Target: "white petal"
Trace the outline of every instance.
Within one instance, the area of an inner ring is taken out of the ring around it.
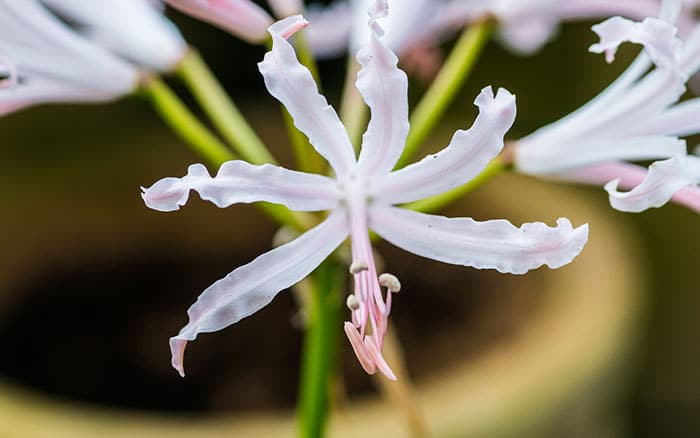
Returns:
[[[277,293],[295,284],[307,276],[343,242],[347,235],[347,224],[345,212],[336,210],[324,222],[292,241],[260,256],[248,264],[238,268],[206,289],[188,310],[189,322],[176,336],[170,339],[173,367],[184,376],[184,369],[182,359],[186,343],[195,339],[198,334],[218,331],[254,313],[271,302]]]
[[[191,190],[197,191],[203,200],[207,200],[222,208],[238,203],[247,203],[265,201],[284,205],[293,210],[300,211],[313,211],[333,209],[337,206],[338,192],[335,182],[324,176],[288,170],[280,167],[268,164],[256,166],[243,161],[230,161],[223,164],[214,178],[210,176],[205,166],[199,163],[189,166],[187,175],[181,178],[165,178],[157,182],[149,188],[143,190],[142,196],[147,206],[155,210],[168,212],[177,210],[187,202]]]
[[[264,78],[268,91],[283,104],[291,115],[297,128],[307,135],[311,144],[330,164],[338,177],[345,176],[355,165],[355,155],[346,131],[335,111],[318,91],[316,84],[309,70],[298,61],[293,47],[286,39],[302,28],[308,23],[299,15],[280,20],[268,29],[273,39],[273,46],[258,66]]]
[[[317,57],[323,59],[336,57],[342,55],[347,51],[351,33],[352,23],[352,12],[351,7],[348,1],[339,0],[326,7],[320,5],[315,3],[308,6],[306,10],[305,15],[310,23],[305,35],[312,50]]]
[[[266,11],[250,0],[165,0],[169,5],[197,18],[217,26],[246,41],[253,43],[262,43],[266,37],[266,30],[273,20]]]
[[[632,161],[662,159],[667,158],[686,151],[686,145],[685,141],[672,136],[650,136],[640,137],[610,136],[612,137],[573,139],[556,147],[537,147],[534,143],[521,147],[516,145],[515,154],[515,165],[520,172],[539,175],[555,174],[576,168],[609,161],[628,160]]]
[[[371,188],[371,194],[374,198],[390,204],[409,202],[441,193],[466,183],[478,174],[503,148],[503,137],[514,122],[516,112],[515,97],[505,89],[499,89],[495,98],[490,87],[483,89],[475,101],[480,112],[472,127],[466,131],[457,131],[448,146],[436,154],[427,156],[421,161],[394,172],[379,180]]]
[[[390,50],[400,54],[411,47],[417,42],[427,39],[432,39],[435,28],[435,21],[439,14],[443,2],[432,0],[379,0],[389,5],[389,15],[382,19],[381,24],[385,31],[384,43]],[[371,31],[367,26],[368,10],[374,7],[377,0],[352,0],[354,15],[352,37],[350,44],[351,52],[356,53],[371,40]]]
[[[386,3],[384,8],[373,12],[369,25],[372,31],[371,40],[357,53],[357,60],[362,67],[358,75],[356,86],[372,112],[367,130],[363,137],[359,162],[360,172],[366,175],[373,175],[387,173],[391,171],[400,157],[404,147],[409,128],[408,115],[408,80],[406,74],[397,67],[398,58],[379,40],[383,32],[376,21],[387,14]]]
[[[519,229],[506,220],[494,220],[483,222],[477,222],[470,218],[450,218],[419,213],[396,207],[376,205],[370,211],[370,227],[383,238],[395,245],[407,251],[442,262],[474,267],[478,269],[495,269],[499,272],[521,274],[546,264],[551,268],[558,268],[569,263],[580,253],[588,238],[588,225],[574,229],[567,219],[559,219],[555,228],[542,223],[525,223]]]
[[[592,45],[589,50],[594,53],[605,53],[607,63],[613,62],[618,46],[627,41],[642,44],[645,50],[654,63],[661,67],[667,68],[671,70],[680,71],[679,60],[681,42],[676,36],[676,28],[664,20],[652,17],[645,18],[641,23],[632,21],[618,16],[609,19],[592,27],[593,31],[599,35],[600,43]]]
[[[78,90],[82,100],[109,100],[129,93],[136,88],[139,77],[137,69],[103,49],[75,34],[34,0],[19,1],[0,0],[0,53],[14,63],[20,83],[15,87],[18,91],[24,83],[33,81],[44,84],[49,83],[57,87],[62,84],[66,87],[65,100],[70,100]],[[41,94],[32,92],[35,97]],[[31,103],[40,102],[39,98]],[[56,97],[59,93],[52,93]]]
[[[645,132],[656,133],[679,136],[687,136],[696,134],[700,132],[700,98],[693,98],[680,103],[668,109],[659,115],[650,119],[639,126],[639,130]]]
[[[621,162],[609,162],[572,170],[561,174],[553,175],[555,179],[602,186],[613,180],[618,180],[618,188],[630,190],[642,183],[647,176],[648,168],[638,165]],[[672,196],[671,201],[696,212],[700,214],[700,188],[693,186],[687,186],[680,189]]]
[[[700,183],[700,158],[686,155],[677,155],[667,160],[655,162],[650,166],[649,171],[642,183],[630,191],[623,193],[618,191],[619,180],[610,181],[605,187],[610,196],[610,204],[617,210],[628,212],[640,212],[653,207],[659,207],[665,204],[682,188]]]
[[[76,23],[79,31],[90,39],[140,65],[163,71],[169,71],[180,61],[187,49],[187,45],[178,31],[164,16],[145,0],[96,1],[92,0],[41,0],[71,22]]]

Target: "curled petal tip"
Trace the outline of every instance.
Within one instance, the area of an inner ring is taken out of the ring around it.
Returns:
[[[149,188],[141,188],[142,191],[141,196],[147,207],[157,211],[166,212],[170,212],[179,210],[181,206],[187,202],[189,194],[189,190],[182,190],[179,186],[179,180],[176,178],[166,178],[157,182]]]
[[[276,22],[269,27],[268,30],[272,37],[278,36],[287,39],[294,35],[295,33],[309,25],[307,20],[301,15],[294,15]]]
[[[185,378],[184,363],[184,352],[188,341],[174,337],[170,339],[171,359],[171,363],[173,368],[178,372],[181,377]]]

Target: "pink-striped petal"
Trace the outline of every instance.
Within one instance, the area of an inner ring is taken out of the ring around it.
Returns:
[[[266,29],[272,24],[273,20],[266,11],[250,0],[164,0],[170,5],[192,16],[217,26],[242,39],[251,43],[260,43],[266,40]]]
[[[608,162],[573,170],[563,173],[555,175],[554,177],[561,180],[576,182],[593,185],[602,186],[613,180],[618,180],[618,189],[630,190],[641,184],[647,176],[648,172],[647,168],[639,165],[621,162]],[[700,213],[700,188],[696,186],[687,186],[680,189],[671,197],[671,201],[698,213]]]
[[[397,67],[398,57],[380,41],[383,32],[376,20],[387,15],[388,7],[385,0],[377,2],[370,10],[371,14],[369,26],[372,33],[370,42],[358,52],[357,59],[362,68],[358,74],[357,87],[371,111],[371,117],[367,130],[363,136],[362,147],[359,159],[360,173],[367,175],[376,175],[390,172],[398,160],[404,148],[409,128],[408,117],[408,80],[406,74]]]
[[[286,39],[308,24],[302,16],[289,17],[274,24],[268,29],[273,40],[273,46],[258,66],[264,78],[268,91],[283,104],[291,115],[297,128],[305,134],[314,147],[330,164],[338,177],[346,176],[355,165],[355,155],[346,131],[336,112],[318,91],[316,84],[309,70],[298,61],[294,49]]]
[[[348,232],[345,211],[336,211],[320,224],[289,243],[274,249],[258,257],[248,264],[238,268],[206,289],[188,311],[189,322],[178,334],[170,339],[173,367],[184,377],[183,353],[187,342],[195,340],[198,334],[218,331],[254,313],[271,302],[276,294],[298,282],[308,275],[343,242]]]
[[[324,176],[289,170],[268,164],[258,166],[242,161],[228,161],[221,166],[216,176],[212,178],[204,165],[196,164],[189,166],[187,174],[181,178],[168,177],[160,180],[150,187],[143,189],[142,197],[149,208],[163,212],[175,211],[187,203],[191,189],[198,192],[202,199],[209,201],[222,208],[238,203],[249,203],[262,201],[281,204],[295,211],[315,211],[333,209],[338,205],[338,191],[334,181]]]
[[[472,127],[466,131],[460,130],[455,133],[449,145],[437,154],[427,156],[421,161],[387,175],[370,188],[372,196],[376,199],[391,204],[409,202],[441,193],[466,183],[477,175],[503,148],[503,137],[513,124],[516,112],[515,97],[505,89],[500,88],[494,98],[491,87],[483,89],[475,101],[480,112]]]
[[[527,223],[518,228],[505,220],[495,220],[478,222],[470,218],[450,218],[414,212],[406,209],[388,206],[375,205],[370,211],[370,227],[384,239],[405,250],[421,256],[447,263],[469,266],[479,269],[494,269],[504,273],[523,274],[530,270],[546,265],[553,269],[561,267],[569,263],[581,252],[588,238],[588,228],[587,224],[574,229],[567,219],[559,218],[556,227],[550,227],[543,223]]]
[[[620,180],[616,179],[606,184],[605,189],[609,193],[611,206],[619,211],[630,212],[640,212],[650,208],[659,207],[667,203],[683,188],[700,184],[700,157],[685,155],[678,155],[669,159],[652,163],[647,174],[641,183],[628,192],[618,192]]]
[[[592,132],[588,138],[572,140],[566,143],[546,148],[537,146],[536,142],[531,143],[515,149],[515,163],[518,170],[525,173],[534,174],[555,174],[576,168],[609,161],[624,160],[634,161],[664,159],[686,151],[686,142],[673,136],[653,135],[636,137],[616,136],[597,138]],[[640,128],[645,129],[642,124]]]
[[[676,71],[680,71],[679,60],[679,51],[682,43],[676,36],[676,28],[667,22],[657,18],[649,17],[640,22],[635,22],[618,16],[609,19],[592,27],[593,31],[600,37],[600,43],[591,45],[589,50],[594,53],[605,53],[607,63],[613,62],[618,47],[624,42],[631,42],[641,44],[650,58],[656,65]]]

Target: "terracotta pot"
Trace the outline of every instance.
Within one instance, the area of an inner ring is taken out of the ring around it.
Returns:
[[[620,372],[634,347],[640,323],[644,296],[640,276],[639,253],[604,203],[602,194],[595,203],[580,192],[555,187],[516,176],[502,176],[450,210],[469,216],[469,205],[479,205],[477,219],[504,217],[516,223],[537,220],[553,223],[559,215],[571,218],[574,224],[591,223],[591,239],[582,256],[567,268],[517,278],[519,286],[539,295],[538,304],[514,335],[494,342],[473,358],[442,364],[440,370],[417,381],[417,399],[432,434],[436,436],[475,437],[543,436],[546,431],[560,431],[556,436],[569,436],[569,432],[592,424],[607,425],[601,415],[625,388],[625,375]],[[144,240],[170,248],[175,253],[206,253],[212,247],[246,244],[245,248],[265,247],[274,228],[261,223],[250,207],[213,214],[208,207],[191,206],[186,215],[157,215],[142,209],[135,186],[111,195],[109,206],[98,197],[105,188],[99,184],[80,196],[96,196],[95,202],[29,206],[15,217],[5,216],[6,230],[23,229],[22,217],[51,211],[52,228],[35,230],[30,235],[9,233],[10,242],[0,248],[1,290],[12,290],[34,275],[33,268],[57,259],[100,251],[126,254]],[[10,437],[103,437],[167,436],[172,437],[295,436],[294,412],[265,412],[198,417],[125,411],[60,400],[8,382],[0,383],[0,435]],[[329,437],[383,436],[409,436],[400,414],[376,395],[356,398],[332,417]],[[6,294],[0,297],[0,312],[8,312],[19,298]],[[151,179],[145,165],[136,171],[148,183]],[[410,302],[410,294],[401,294],[401,301]],[[113,211],[127,211],[115,220]],[[589,414],[594,421],[577,421]],[[587,429],[583,436],[599,436]],[[231,223],[235,219],[237,228],[232,232]]]

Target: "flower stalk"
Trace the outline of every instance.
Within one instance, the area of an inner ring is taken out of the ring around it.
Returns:
[[[217,167],[226,162],[236,158],[234,154],[196,118],[180,99],[160,78],[154,76],[142,81],[141,90],[149,99],[162,119],[195,153],[203,158],[210,164]],[[307,214],[294,213],[282,206],[268,203],[259,203],[260,209],[271,218],[280,224],[290,226],[299,230],[304,230],[310,228],[316,220]]]
[[[147,95],[156,111],[174,132],[198,155],[206,159],[209,164],[218,166],[227,161],[235,159],[235,155],[195,117],[174,92],[159,78],[154,76],[148,78],[142,82],[141,89]]]
[[[276,161],[265,145],[260,139],[232,100],[225,91],[196,50],[191,49],[176,68],[176,74],[183,80],[216,128],[242,158],[254,164],[275,163]]]
[[[340,335],[339,328],[341,324],[341,294],[344,283],[344,277],[341,267],[332,259],[327,259],[312,275],[312,290],[311,305],[308,309],[308,318],[304,335],[298,408],[299,426],[299,437],[311,438],[324,436],[329,410],[330,391],[337,362],[338,343]]]
[[[411,127],[403,154],[397,164],[397,168],[404,167],[416,153],[443,115],[468,77],[490,37],[494,28],[492,21],[487,19],[470,26],[461,35],[441,70],[421,100],[413,110],[410,121]]]

